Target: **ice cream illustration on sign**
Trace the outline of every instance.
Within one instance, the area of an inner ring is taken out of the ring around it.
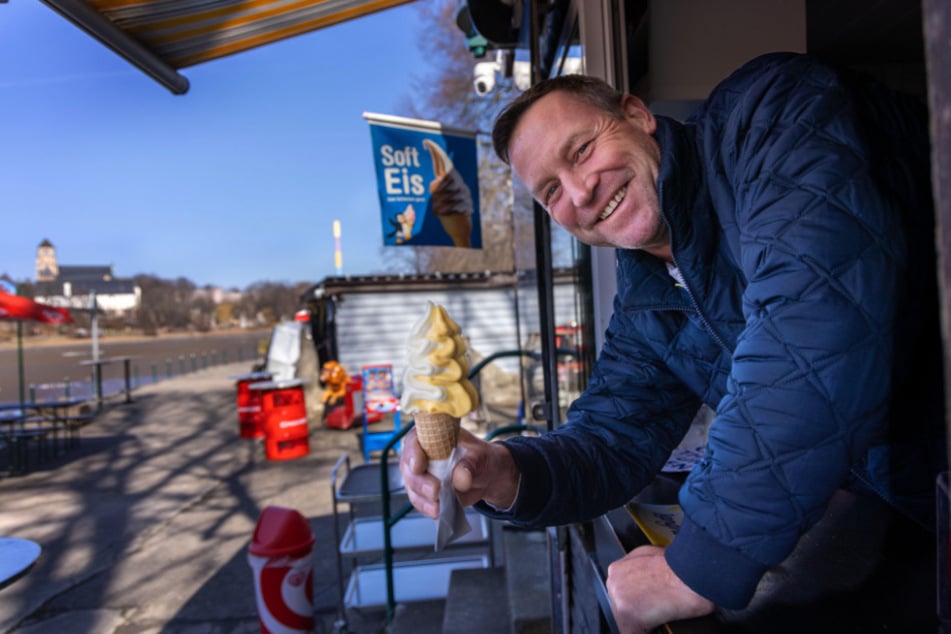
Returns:
[[[413,235],[413,229],[416,219],[416,212],[411,204],[406,207],[403,213],[397,215],[396,220],[399,225],[399,228],[396,234],[397,244],[405,242],[411,239]]]
[[[463,511],[452,490],[451,473],[456,460],[455,450],[462,417],[478,407],[479,397],[468,377],[470,368],[467,356],[467,347],[458,325],[449,315],[443,306],[428,302],[427,314],[413,326],[408,343],[407,366],[403,377],[402,412],[414,418],[418,441],[429,459],[429,472],[440,480],[440,516],[437,528],[437,550],[453,539],[462,535],[470,530]]]
[[[471,247],[471,241],[473,206],[472,194],[459,171],[455,167],[453,161],[442,147],[427,138],[422,143],[429,152],[433,164],[434,178],[429,185],[433,213],[440,221],[444,229],[457,247]]]

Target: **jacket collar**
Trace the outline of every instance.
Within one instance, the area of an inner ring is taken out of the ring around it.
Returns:
[[[697,226],[700,219],[694,212],[704,187],[703,171],[695,150],[695,128],[691,125],[685,125],[667,117],[657,116],[657,127],[655,137],[661,148],[661,161],[658,177],[658,195],[662,214],[669,227],[673,254],[677,265],[683,269],[693,263],[684,260],[697,246],[697,241],[703,239],[704,227]]]
[[[707,233],[693,221],[693,210],[703,187],[702,171],[694,149],[694,128],[663,116],[657,116],[657,129],[654,134],[661,151],[657,188],[662,215],[669,228],[674,259],[691,288],[701,283],[697,278],[701,269],[697,264],[697,241]],[[631,292],[626,293],[628,306],[637,307],[685,309],[693,306],[686,294],[679,288],[660,259],[637,250],[619,250],[619,261],[628,261],[628,266],[620,266],[619,285]]]

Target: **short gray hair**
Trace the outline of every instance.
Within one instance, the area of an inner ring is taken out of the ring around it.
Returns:
[[[539,82],[520,95],[501,111],[494,124],[492,134],[493,146],[496,153],[506,164],[510,163],[508,148],[513,133],[523,115],[533,104],[546,95],[556,91],[563,91],[608,113],[611,117],[620,119],[624,116],[622,104],[623,94],[604,81],[595,77],[580,75],[564,75]]]

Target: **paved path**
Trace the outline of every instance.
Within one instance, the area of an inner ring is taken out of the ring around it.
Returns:
[[[248,371],[246,362],[203,370],[136,390],[132,404],[112,403],[82,431],[82,445],[24,476],[0,478],[0,535],[29,538],[43,545],[42,558],[29,574],[0,592],[0,633],[35,634],[85,633],[259,633],[252,576],[245,553],[258,517],[267,505],[296,508],[308,518],[317,537],[314,554],[317,631],[328,631],[336,615],[337,580],[333,538],[330,472],[343,452],[360,464],[357,430],[329,430],[311,422],[311,454],[293,461],[266,461],[261,441],[239,438],[232,375]]]

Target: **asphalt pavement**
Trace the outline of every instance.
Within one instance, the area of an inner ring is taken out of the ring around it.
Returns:
[[[292,460],[267,461],[262,441],[239,437],[233,376],[249,371],[248,363],[231,363],[181,376],[135,390],[132,403],[109,402],[96,419],[82,428],[80,445],[22,475],[0,478],[0,535],[28,538],[42,545],[42,556],[28,574],[0,591],[0,632],[21,634],[84,633],[109,634],[260,633],[253,578],[246,553],[261,511],[271,505],[297,509],[308,519],[317,541],[313,549],[316,632],[331,632],[337,617],[338,592],[330,478],[335,462],[346,453],[354,464],[362,463],[357,427],[349,430],[328,429],[311,419],[309,454]],[[351,633],[380,630],[375,614],[367,614],[365,622],[349,622]]]

